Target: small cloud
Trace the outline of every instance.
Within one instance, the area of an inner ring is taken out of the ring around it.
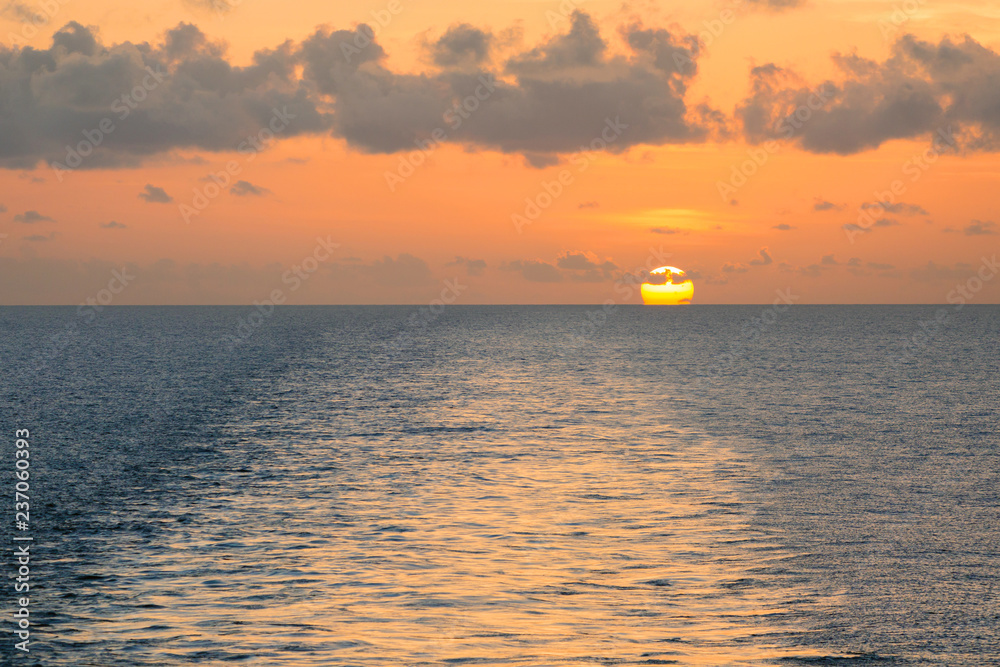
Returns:
[[[142,192],[138,196],[145,201],[149,203],[169,203],[173,201],[173,198],[165,192],[162,188],[147,184]]]
[[[893,265],[889,264],[873,262],[868,262],[867,267],[874,270],[885,271],[892,270],[895,268]]]
[[[844,205],[838,205],[828,201],[818,198],[817,198],[813,206],[813,210],[818,212],[833,211],[838,211],[843,209]]]
[[[682,230],[675,228],[654,227],[650,229],[650,232],[658,234],[665,234],[667,235],[680,233]]]
[[[588,202],[581,203],[578,205],[578,209],[588,209],[597,208],[601,205],[595,201],[590,201]]]
[[[45,235],[40,235],[36,234],[23,237],[23,240],[31,242],[46,242],[51,241],[55,239],[57,235],[54,231],[52,233]]]
[[[26,224],[33,224],[41,222],[55,222],[55,220],[49,216],[43,215],[34,210],[29,210],[22,214],[18,214],[13,217],[14,221]]]
[[[880,218],[874,222],[874,227],[885,227],[898,226],[901,224],[898,220],[890,218]]]
[[[821,262],[822,265],[838,265],[839,263],[835,258],[834,254],[829,254],[822,257]]]
[[[991,221],[986,221],[972,220],[971,224],[967,226],[963,229],[964,234],[968,236],[995,235],[998,234],[997,225]]]
[[[116,221],[112,220],[111,222],[105,223],[100,224],[100,227],[107,229],[123,229],[127,228],[127,225],[120,223]]]
[[[876,202],[874,203],[865,203],[861,205],[861,210],[879,210],[890,213],[907,216],[920,215],[930,215],[923,207],[913,204],[908,204],[901,202],[894,203]]]
[[[557,165],[561,162],[558,155],[543,153],[533,153],[529,152],[523,154],[524,162],[532,168],[541,169]]]
[[[256,186],[245,180],[238,180],[230,189],[230,193],[236,196],[263,196],[271,192],[267,189],[262,187]]]
[[[0,203],[0,213],[6,212],[8,210],[6,206],[4,204]]]
[[[772,264],[773,260],[768,251],[768,247],[762,247],[759,252],[760,258],[752,260],[748,263],[752,266],[764,266]]]
[[[740,263],[731,263],[731,262],[723,265],[721,270],[725,273],[745,273],[750,269],[747,265]]]
[[[860,258],[855,257],[851,257],[847,262],[846,265],[852,267],[857,267],[861,265],[861,261]]]
[[[795,227],[785,223],[781,223],[783,224],[774,225],[772,228],[777,230],[784,231],[789,231],[795,229]]]

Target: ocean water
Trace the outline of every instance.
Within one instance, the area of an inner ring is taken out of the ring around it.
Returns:
[[[937,307],[797,307],[769,315],[762,307],[600,308],[455,306],[435,315],[414,307],[284,307],[235,333],[248,308],[108,308],[91,321],[72,308],[5,308],[0,311],[4,476],[13,496],[14,428],[31,430],[32,642],[28,656],[13,650],[14,591],[6,587],[3,658],[7,664],[85,665],[934,665],[1000,665],[1000,435],[1000,307],[966,307],[898,360]],[[4,576],[13,577],[13,505],[9,503]]]

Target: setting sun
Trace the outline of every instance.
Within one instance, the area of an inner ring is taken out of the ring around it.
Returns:
[[[686,275],[685,271],[676,267],[664,266],[653,270],[641,286],[641,293],[644,304],[649,305],[683,305],[690,304],[693,298],[694,288],[693,282]]]

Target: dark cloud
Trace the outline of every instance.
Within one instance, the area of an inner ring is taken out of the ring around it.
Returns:
[[[838,205],[831,202],[820,199],[817,199],[814,204],[813,209],[820,212],[837,210],[841,210],[844,208],[842,205]]]
[[[7,208],[4,204],[0,203],[0,213],[8,212],[7,211],[8,209]]]
[[[138,166],[146,156],[182,148],[231,152],[284,117],[280,137],[327,132],[366,153],[413,151],[416,143],[444,133],[442,140],[476,148],[523,154],[534,165],[551,165],[562,155],[593,145],[600,150],[623,151],[634,145],[701,142],[726,133],[727,117],[704,103],[688,106],[685,97],[700,55],[697,37],[631,23],[619,29],[628,51],[614,55],[589,14],[574,12],[569,31],[515,54],[495,68],[489,66],[492,34],[467,25],[453,26],[433,46],[436,72],[398,73],[387,68],[385,52],[367,24],[348,30],[319,29],[300,43],[289,42],[256,52],[247,66],[233,65],[224,44],[211,41],[194,25],[183,23],[168,31],[158,43],[103,44],[93,29],[71,22],[56,33],[49,49],[0,47],[0,81],[5,97],[0,112],[0,168],[33,167],[41,161],[71,168]]]
[[[753,92],[736,110],[747,138],[755,142],[780,138],[796,141],[803,149],[817,153],[849,154],[875,148],[892,139],[934,138],[938,150],[948,150],[956,144],[968,149],[995,150],[1000,146],[1000,55],[966,35],[960,42],[945,38],[935,45],[907,34],[894,44],[890,57],[881,63],[852,54],[834,56],[841,73],[840,81],[808,86],[792,73],[771,63],[752,69]],[[816,93],[819,89],[827,99],[818,101]]]
[[[100,227],[107,229],[123,229],[127,228],[127,225],[112,220],[107,223],[100,224]]]
[[[578,204],[577,209],[584,209],[599,208],[600,205],[599,202],[593,201],[588,201],[590,202],[585,202]]]
[[[317,109],[310,85],[296,78],[293,48],[289,42],[273,50],[256,52],[249,66],[233,66],[226,58],[224,46],[212,43],[194,25],[182,24],[168,32],[159,44],[125,42],[104,46],[93,30],[72,21],[53,36],[52,46],[47,49],[0,47],[0,83],[4,98],[0,111],[0,167],[35,167],[40,160],[75,169],[139,164],[142,157],[179,148],[234,151],[248,136],[258,134],[281,109],[296,116],[282,134],[287,136],[323,130],[331,125]],[[66,146],[78,153],[75,159]]]
[[[678,228],[655,227],[650,229],[650,232],[658,234],[663,234],[668,235],[680,233],[682,230]]]
[[[270,193],[270,190],[262,187],[256,186],[249,182],[244,180],[238,180],[230,189],[230,193],[236,196],[264,196]]]
[[[835,258],[834,254],[830,254],[822,257],[821,262],[822,265],[838,265],[839,263]]]
[[[31,242],[46,242],[54,240],[56,238],[57,234],[53,232],[46,235],[42,235],[38,234],[25,236],[22,239]]]
[[[695,142],[704,140],[715,126],[712,110],[706,107],[687,108],[683,95],[696,68],[678,71],[670,53],[697,61],[697,39],[632,25],[622,29],[631,53],[627,55],[609,55],[599,30],[587,14],[575,12],[569,32],[509,58],[502,71],[448,69],[432,74],[397,74],[383,67],[384,52],[376,42],[356,53],[344,53],[341,45],[354,43],[358,33],[319,31],[304,41],[299,52],[306,80],[314,84],[319,93],[332,97],[333,133],[360,150],[379,154],[414,149],[415,142],[429,138],[435,131],[444,132],[448,141],[528,156],[536,164],[551,164],[551,154],[575,152],[604,136],[612,150],[623,150],[633,145]],[[506,83],[497,80],[499,74],[505,75]]]
[[[55,222],[54,219],[46,215],[41,214],[35,210],[29,210],[24,213],[15,215],[13,219],[16,222],[27,224],[33,224],[41,222]]]
[[[999,233],[996,223],[989,221],[985,221],[973,220],[970,224],[963,229],[964,234],[968,236],[995,235]]]
[[[724,264],[721,269],[725,273],[745,273],[750,269],[747,265],[740,263],[734,263],[730,262]]]
[[[771,228],[778,230],[783,231],[789,231],[796,228],[795,227],[785,223],[780,223],[782,224],[775,225]]]
[[[456,67],[464,65],[477,65],[488,59],[493,38],[492,34],[486,32],[468,24],[460,24],[449,28],[430,48],[433,61],[436,65],[443,67]]]
[[[167,194],[164,189],[150,184],[147,184],[142,192],[138,196],[145,201],[149,203],[169,203],[173,201],[173,197]]]

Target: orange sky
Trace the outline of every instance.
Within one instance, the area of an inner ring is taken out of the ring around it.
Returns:
[[[963,144],[922,167],[912,160],[931,147],[932,132],[895,133],[910,111],[871,124],[879,147],[834,152],[805,145],[809,138],[765,144],[742,131],[734,110],[751,95],[751,68],[772,63],[795,73],[787,91],[813,88],[827,79],[840,83],[846,76],[830,56],[853,53],[879,64],[878,86],[890,86],[900,71],[887,66],[895,40],[908,33],[933,45],[970,36],[987,64],[1000,49],[1000,9],[988,2],[918,3],[887,39],[893,2],[809,2],[779,11],[751,2],[622,3],[587,0],[577,5],[592,18],[606,44],[606,66],[566,66],[557,75],[599,81],[623,75],[629,48],[621,27],[636,23],[677,36],[702,32],[696,74],[687,80],[683,98],[689,112],[704,102],[725,116],[727,129],[694,141],[632,141],[628,128],[599,151],[547,150],[545,133],[526,132],[541,148],[500,151],[490,138],[510,124],[435,146],[403,181],[390,187],[385,176],[413,153],[411,149],[377,152],[335,128],[282,134],[258,155],[182,141],[57,174],[48,148],[0,165],[0,304],[77,304],[101,291],[123,266],[136,277],[115,297],[114,304],[248,304],[281,289],[290,304],[429,303],[453,279],[463,286],[457,303],[640,303],[638,291],[626,297],[616,288],[626,272],[668,264],[686,269],[696,284],[695,303],[771,303],[776,290],[792,289],[802,303],[945,303],[954,286],[967,283],[1000,248],[1000,214],[996,205],[1000,166],[993,144],[973,141],[1000,124],[1000,108],[954,111]],[[186,21],[229,48],[220,59],[246,68],[257,50],[302,43],[321,26],[348,31],[391,5],[382,1],[340,3],[245,0],[221,12],[199,6],[210,2],[162,0],[142,4],[94,0],[66,0],[35,35],[13,8],[0,17],[3,47],[50,49],[54,33],[71,21],[90,27],[105,48],[124,42],[162,44],[166,31]],[[429,49],[451,26],[465,22],[492,34],[491,68],[511,90],[524,83],[502,63],[538,51],[570,31],[570,18],[549,22],[560,3],[491,1],[473,7],[455,2],[398,0],[401,11],[376,35],[385,71],[429,77],[441,68],[430,60]],[[898,209],[875,216],[888,222],[852,235],[845,227],[896,180]],[[44,83],[41,76],[30,79],[39,108],[50,110],[70,97],[71,77]],[[319,237],[339,246],[300,286],[282,277],[314,253]],[[183,212],[230,162],[239,171],[197,216]],[[34,141],[32,121],[7,118],[0,79],[0,131]],[[555,185],[560,191],[529,225],[511,219]],[[335,94],[316,95],[318,109],[337,119],[348,93],[342,80]],[[503,111],[504,100],[487,99],[467,120],[470,129]],[[943,106],[957,98],[952,78],[927,70]],[[718,186],[755,155],[753,174],[723,197]],[[113,80],[86,103],[98,119],[112,101]],[[974,293],[975,303],[1000,303],[999,278]],[[140,134],[139,114],[116,121],[116,132]],[[392,133],[395,116],[388,112],[370,139]],[[80,67],[85,57],[69,54],[59,67]],[[148,185],[165,196],[140,197]],[[581,145],[603,132],[598,123]],[[226,188],[243,180],[241,194]],[[43,2],[22,5],[39,12]]]

